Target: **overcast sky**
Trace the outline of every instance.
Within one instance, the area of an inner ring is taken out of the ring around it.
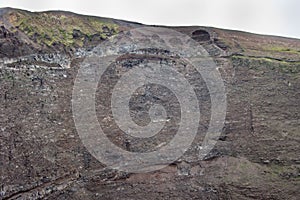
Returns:
[[[196,25],[209,26],[230,29],[242,30],[250,32],[273,35],[277,35],[300,38],[300,0],[44,0],[0,0],[0,7],[11,7],[20,8],[32,11],[57,10],[65,10],[83,14],[100,16],[139,22],[146,24],[169,25]]]

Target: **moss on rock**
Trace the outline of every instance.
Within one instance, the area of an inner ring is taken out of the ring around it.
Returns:
[[[69,13],[65,14],[58,12],[30,13],[28,12],[19,11],[11,13],[9,19],[12,24],[34,41],[35,41],[42,45],[53,46],[51,45],[61,44],[68,47],[73,46],[81,47],[84,45],[84,41],[94,37],[99,37],[99,39],[104,39],[117,33],[118,33],[118,25],[108,21],[101,20],[100,18],[94,17],[82,16]]]

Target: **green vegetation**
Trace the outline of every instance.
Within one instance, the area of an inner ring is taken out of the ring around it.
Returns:
[[[10,14],[10,20],[12,24],[27,35],[31,39],[40,44],[44,44],[50,46],[56,44],[61,44],[65,46],[77,46],[82,47],[85,40],[91,40],[92,37],[99,37],[99,39],[105,39],[110,36],[116,34],[118,31],[118,27],[117,25],[107,21],[103,21],[100,19],[95,17],[81,16],[68,13],[66,14],[58,13],[54,12],[44,13],[29,13],[20,11],[18,12]]]
[[[295,166],[289,166],[277,165],[273,164],[269,166],[270,172],[269,170],[271,177],[275,178],[276,177],[280,177],[288,179],[293,179],[295,180],[300,178],[298,175],[299,171],[299,167]]]
[[[264,67],[272,70],[276,70],[283,73],[293,74],[297,74],[300,73],[300,62],[291,62],[264,57],[252,57],[239,55],[235,55],[231,57],[231,58],[233,62],[239,62],[244,63],[242,64],[248,66],[252,69],[254,69],[258,70],[263,68]]]
[[[262,50],[266,50],[264,51],[278,52],[290,53],[295,54],[300,54],[300,50],[293,49],[279,46],[270,46],[272,47],[267,47]]]

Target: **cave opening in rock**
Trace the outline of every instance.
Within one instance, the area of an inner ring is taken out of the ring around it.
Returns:
[[[193,39],[198,42],[203,42],[210,41],[210,35],[207,31],[203,30],[197,30],[193,32],[192,33],[192,39]]]

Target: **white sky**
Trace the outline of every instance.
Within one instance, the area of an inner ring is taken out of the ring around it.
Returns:
[[[194,25],[209,26],[221,28],[241,30],[257,33],[273,35],[277,35],[300,38],[300,0],[147,0],[55,0],[0,0],[0,7],[11,7],[24,9],[32,11],[59,10],[64,10],[84,14],[121,19],[138,22],[146,24],[169,25]]]

